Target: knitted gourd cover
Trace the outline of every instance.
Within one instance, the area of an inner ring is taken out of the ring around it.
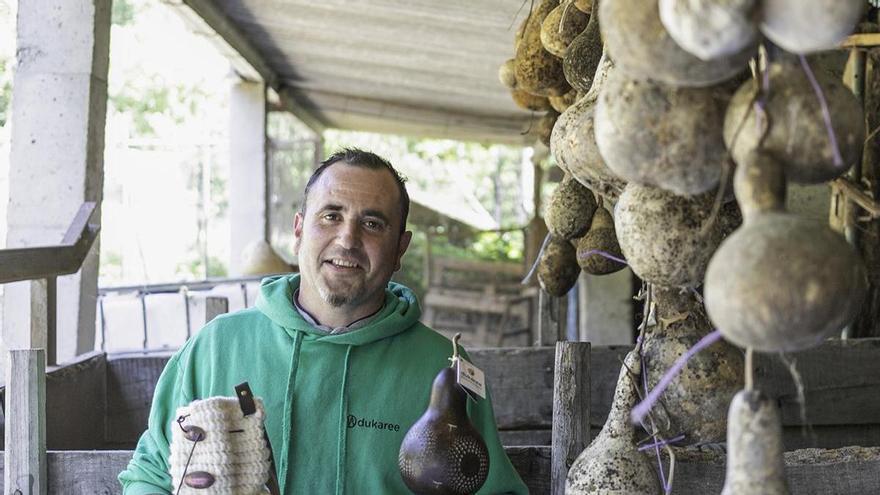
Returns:
[[[178,424],[172,424],[172,440],[170,448],[170,471],[173,481],[173,493],[183,495],[253,495],[265,493],[264,487],[269,477],[270,454],[263,432],[264,411],[262,399],[255,399],[257,412],[245,417],[235,397],[213,397],[202,400],[195,400],[188,405],[177,409]],[[185,476],[194,473],[208,473],[214,480],[208,488],[194,488],[182,481]],[[195,426],[204,431],[204,438],[196,442],[188,439],[185,430]]]

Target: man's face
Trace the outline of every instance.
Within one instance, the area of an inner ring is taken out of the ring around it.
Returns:
[[[327,168],[310,189],[304,214],[297,213],[294,223],[295,250],[297,254],[301,276],[300,295],[302,301],[315,302],[319,299],[328,305],[350,311],[372,308],[384,299],[384,290],[394,271],[400,268],[400,261],[411,240],[411,232],[400,233],[401,217],[397,185],[390,172],[384,169],[374,170],[338,162]]]

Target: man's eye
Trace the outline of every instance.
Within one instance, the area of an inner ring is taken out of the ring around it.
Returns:
[[[329,221],[334,221],[339,219],[339,215],[336,213],[327,213],[323,215],[323,219]]]
[[[380,222],[372,220],[368,220],[364,222],[364,224],[368,229],[375,230],[380,230],[385,226]]]

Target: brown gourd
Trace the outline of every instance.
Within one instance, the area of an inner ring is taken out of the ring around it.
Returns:
[[[511,93],[512,98],[516,105],[524,109],[538,112],[550,110],[552,108],[547,98],[548,97],[538,96],[534,95],[522,90],[514,89]]]
[[[550,233],[559,238],[567,240],[572,240],[584,235],[589,228],[593,215],[597,208],[597,202],[591,191],[570,176],[565,176],[551,196],[546,209],[545,220]]]
[[[604,275],[616,272],[626,267],[625,264],[602,255],[606,253],[622,260],[623,256],[619,246],[614,228],[614,220],[606,208],[599,206],[593,216],[589,230],[584,236],[577,240],[577,261],[583,272],[594,275]]]
[[[757,0],[659,0],[659,17],[669,35],[681,48],[705,61],[732,55],[754,44],[758,34],[757,18],[759,13]]]
[[[659,17],[658,0],[615,0],[600,3],[599,8],[602,36],[609,54],[619,68],[633,78],[654,80],[670,85],[696,87],[712,85],[731,78],[744,71],[750,58],[755,54],[757,47],[753,44],[732,55],[704,61],[682,49],[668,34]]]
[[[594,495],[617,494],[640,495],[658,495],[661,491],[654,469],[647,454],[638,451],[637,446],[636,430],[630,422],[630,412],[635,405],[638,398],[636,388],[641,367],[638,352],[630,351],[626,356],[620,372],[609,414],[601,431],[585,450],[576,458],[568,472],[565,491],[566,495]]]
[[[802,67],[798,61],[789,57],[783,57],[769,64],[767,77],[769,91],[762,105],[768,118],[760,121],[754,106],[760,86],[754,79],[747,80],[734,95],[727,110],[724,123],[724,140],[735,161],[739,163],[760,144],[763,152],[773,156],[783,164],[786,179],[797,183],[816,184],[830,180],[844,173],[860,156],[865,134],[864,120],[862,108],[855,96],[839,81],[822,71],[815,71],[815,76],[825,98],[839,151],[843,162],[840,166],[834,164],[834,149],[824,123],[822,106]]]
[[[744,359],[741,351],[722,340],[694,355],[664,391],[653,411],[659,416],[656,423],[666,439],[682,434],[686,435],[681,444],[722,443],[726,435],[728,406],[733,397],[743,386]],[[703,337],[713,330],[702,304],[692,291],[655,286],[652,290],[656,324],[647,326],[642,349],[649,388],[653,389],[670,367]]]
[[[554,96],[548,97],[549,102],[553,109],[554,109],[561,114],[577,101],[578,92],[573,87],[569,92],[561,96]]]
[[[556,121],[560,114],[552,109],[540,118],[536,124],[535,131],[540,142],[549,147],[550,143],[552,130]]]
[[[789,491],[785,475],[783,452],[781,418],[775,402],[757,390],[742,390],[736,394],[730,405],[728,419],[726,476],[721,495],[788,495]]]
[[[586,14],[591,14],[592,12],[593,0],[573,0],[573,4],[577,9]]]
[[[542,289],[547,293],[556,297],[562,297],[574,286],[578,279],[580,269],[577,263],[575,249],[570,242],[563,239],[555,238],[551,236],[539,261],[537,269],[537,278]]]
[[[595,109],[595,139],[605,163],[616,175],[629,182],[659,187],[677,194],[690,196],[706,192],[717,186],[724,162],[729,159],[722,133],[726,108],[734,89],[731,85],[697,88],[675,87],[646,80],[634,80],[616,69],[610,73],[604,85]]]
[[[553,55],[559,58],[563,58],[569,46],[577,35],[583,31],[589,21],[589,15],[585,14],[571,5],[571,0],[566,0],[550,12],[542,24],[540,38],[545,49]]]
[[[499,80],[503,85],[509,89],[516,89],[517,85],[514,70],[515,59],[509,59],[499,66],[499,72],[498,74]]]
[[[714,255],[706,272],[704,292],[708,314],[727,340],[741,347],[750,347],[762,352],[792,352],[812,347],[834,334],[854,319],[864,298],[867,281],[863,264],[849,244],[839,235],[823,223],[785,212],[785,192],[784,166],[763,152],[755,151],[738,163],[734,184],[735,193],[744,217],[744,224],[727,238]]]
[[[456,380],[456,369],[449,367],[440,371],[433,383],[430,402],[426,411],[408,431],[400,447],[398,463],[402,479],[410,490],[419,495],[467,495],[477,492],[487,479],[490,461],[487,448],[480,434],[471,423],[467,413],[467,395]]]
[[[546,17],[558,4],[558,0],[541,0],[528,17],[522,36],[517,45],[516,49],[514,69],[515,77],[519,88],[532,94],[542,96],[560,96],[568,92],[570,88],[563,73],[561,60],[545,50],[540,39],[541,26]]]

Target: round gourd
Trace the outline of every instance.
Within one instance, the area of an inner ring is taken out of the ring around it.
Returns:
[[[785,60],[770,64],[768,74],[770,90],[763,106],[770,122],[766,135],[762,138],[767,125],[758,125],[753,103],[759,87],[754,80],[747,80],[734,95],[726,113],[724,125],[724,139],[735,161],[741,163],[747,154],[758,148],[759,142],[761,151],[773,156],[784,164],[786,178],[796,183],[815,184],[830,180],[844,173],[859,157],[863,146],[865,132],[862,108],[853,94],[840,82],[820,71],[814,71],[827,103],[843,166],[834,165],[832,143],[824,123],[822,109],[816,94],[800,64]]]
[[[593,215],[597,208],[597,202],[591,191],[570,176],[566,176],[559,184],[550,198],[545,215],[545,220],[551,234],[559,238],[570,240],[583,236],[589,229]]]
[[[789,52],[803,54],[836,48],[853,30],[863,13],[866,6],[864,0],[761,0],[762,13],[760,28],[764,35],[774,43]]]
[[[610,56],[621,69],[633,78],[649,79],[676,86],[708,86],[731,78],[745,70],[748,62],[756,51],[756,45],[751,45],[733,55],[709,61],[704,61],[682,49],[669,35],[660,20],[657,0],[614,0],[601,3],[599,7],[602,36]]]
[[[582,270],[586,273],[594,275],[604,275],[616,272],[626,267],[626,264],[606,257],[603,253],[609,254],[617,258],[624,258],[615,235],[613,216],[603,207],[599,207],[594,214],[589,231],[584,236],[577,240],[577,260]]]
[[[573,0],[573,4],[577,9],[586,14],[591,14],[592,10],[593,0]]]
[[[746,218],[744,225],[725,240],[715,254],[706,272],[705,301],[708,314],[727,340],[741,347],[750,347],[762,352],[792,352],[812,347],[839,331],[854,319],[864,298],[866,286],[864,267],[852,249],[841,236],[822,223],[783,212],[769,212]]]
[[[578,93],[576,89],[572,88],[569,92],[562,96],[556,96],[548,97],[549,102],[553,109],[561,114],[577,101],[577,97]]]
[[[659,0],[659,16],[670,37],[684,50],[705,61],[709,61],[720,57],[731,56],[755,44],[758,35],[757,18],[758,8],[756,0]]]
[[[569,91],[569,86],[565,79],[561,60],[544,49],[540,39],[541,25],[549,13],[558,5],[558,1],[552,0],[541,0],[528,18],[525,29],[516,49],[514,72],[518,87],[534,95],[547,96],[560,96]]]
[[[729,158],[722,135],[725,110],[731,94],[730,85],[702,88],[680,88],[659,84],[646,80],[635,80],[615,69],[608,75],[595,109],[595,138],[601,154],[609,169],[624,180],[659,187],[680,195],[696,195],[715,188],[721,175],[722,163]]]
[[[667,438],[684,433],[683,445],[723,442],[726,434],[728,406],[735,393],[743,387],[744,361],[742,351],[723,341],[719,341],[693,356],[664,391],[653,411],[659,416],[656,422]],[[692,291],[654,286],[653,291],[657,324],[647,327],[642,349],[649,388],[653,389],[669,368],[703,337],[714,330],[702,306]]]
[[[550,12],[542,24],[540,35],[541,42],[546,50],[558,58],[563,58],[570,44],[585,28],[589,20],[589,15],[585,14],[572,6],[567,1],[562,3]]]
[[[705,234],[701,234],[701,228],[708,218],[714,199],[713,193],[690,197],[678,196],[664,190],[629,183],[617,201],[614,217],[619,244],[633,272],[644,281],[670,287],[695,287],[701,284],[709,261],[722,239],[721,221],[714,222]]]
[[[567,294],[577,281],[580,271],[576,258],[575,248],[567,241],[562,239],[551,238],[542,255],[537,268],[537,278],[542,289],[547,293],[556,297],[561,297]]]

